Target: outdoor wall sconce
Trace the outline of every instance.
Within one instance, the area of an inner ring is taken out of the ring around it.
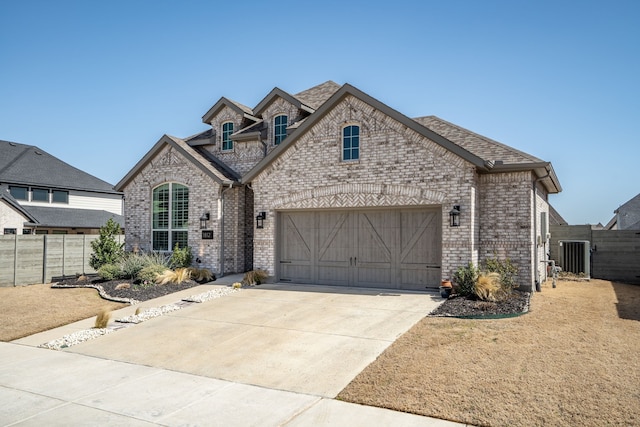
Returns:
[[[202,214],[203,215],[199,218],[200,224],[200,229],[206,229],[207,227],[207,222],[210,218],[210,216],[209,212],[206,212]]]
[[[257,229],[261,229],[264,228],[264,221],[266,217],[266,212],[264,211],[261,212],[260,211],[256,217],[256,227]]]
[[[456,227],[460,226],[460,205],[454,205],[452,210],[449,212],[450,220],[450,226],[452,227]]]

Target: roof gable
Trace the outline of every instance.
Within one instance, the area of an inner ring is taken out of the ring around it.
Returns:
[[[6,141],[0,141],[0,182],[52,188],[109,193],[117,193],[112,185],[96,177],[74,167],[51,155],[38,147]]]
[[[138,175],[139,172],[155,158],[165,145],[169,145],[174,148],[186,159],[212,179],[220,184],[228,185],[237,182],[239,178],[238,175],[216,158],[205,150],[196,146],[190,146],[188,142],[179,138],[167,135],[164,135],[127,174],[116,184],[115,188],[123,191],[125,186]]]
[[[445,138],[363,92],[351,85],[345,84],[336,92],[313,114],[307,118],[300,125],[283,143],[279,145],[242,178],[242,183],[248,183],[267,167],[276,158],[293,144],[315,124],[319,121],[335,107],[339,103],[349,95],[353,96],[382,112],[390,117],[458,155],[473,164],[479,168],[486,168],[484,160],[462,148]]]
[[[213,105],[202,118],[202,121],[205,123],[210,124],[212,120],[223,108],[227,107],[246,117],[247,116],[253,118],[254,114],[252,110],[248,107],[244,105],[221,96],[220,100]]]
[[[308,112],[313,112],[314,110],[308,106],[304,104],[298,99],[284,91],[276,87],[265,97],[262,99],[254,109],[256,116],[260,116],[269,105],[274,102],[278,97],[283,99],[297,108],[304,110]]]
[[[2,201],[31,221],[36,219],[10,194],[9,190],[8,185],[0,185],[0,201]]]

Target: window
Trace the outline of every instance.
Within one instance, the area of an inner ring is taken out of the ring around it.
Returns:
[[[222,125],[222,151],[226,151],[233,150],[233,142],[231,136],[233,132],[234,124],[231,122],[227,122]]]
[[[287,129],[286,131],[288,118],[286,115],[277,115],[274,120],[274,144],[279,145],[287,136]]]
[[[46,235],[48,234],[48,230],[44,230],[36,229],[35,232],[36,235]]]
[[[30,235],[32,234],[32,230],[27,228],[26,228],[24,229],[23,230],[23,235]]]
[[[4,228],[4,234],[7,235],[13,235],[17,234],[17,229],[15,228]]]
[[[357,160],[359,159],[359,126],[354,125],[350,125],[343,128],[343,137],[342,139],[343,153],[342,157],[344,161]]]
[[[160,251],[168,251],[173,249],[177,243],[182,248],[187,246],[188,242],[188,210],[189,192],[188,187],[175,183],[167,183],[153,189],[152,213],[152,244],[153,250]]]
[[[28,200],[28,187],[9,186],[9,188],[11,196],[17,200]]]
[[[68,234],[68,231],[66,230],[54,230],[53,229],[52,234],[57,235],[64,235]]]
[[[52,202],[55,203],[64,203],[68,204],[68,198],[69,194],[68,191],[56,190],[52,190]]]
[[[47,189],[33,188],[32,191],[32,201],[49,202],[49,192]]]

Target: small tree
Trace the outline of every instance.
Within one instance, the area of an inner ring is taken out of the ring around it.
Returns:
[[[116,264],[122,257],[124,253],[124,243],[121,244],[117,242],[114,236],[121,234],[121,230],[120,225],[111,218],[100,229],[99,234],[99,238],[91,242],[91,246],[93,250],[89,263],[92,268],[96,270],[106,264]]]

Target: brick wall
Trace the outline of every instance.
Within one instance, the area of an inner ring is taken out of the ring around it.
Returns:
[[[502,260],[509,258],[518,268],[518,284],[523,287],[531,289],[535,284],[534,248],[538,249],[538,270],[541,278],[545,277],[546,268],[540,261],[545,259],[545,244],[538,246],[534,234],[534,210],[537,217],[536,230],[540,235],[540,213],[549,211],[545,190],[539,185],[535,211],[533,203],[533,175],[531,171],[480,175],[480,194],[479,198],[480,208],[480,253],[479,260],[481,264],[485,259],[496,257]]]
[[[125,223],[126,249],[130,251],[136,248],[145,251],[151,251],[152,190],[159,185],[169,182],[179,183],[189,187],[189,245],[192,249],[194,260],[198,258],[202,261],[199,267],[208,268],[215,272],[219,272],[219,240],[220,232],[218,214],[218,200],[220,187],[217,183],[186,160],[175,150],[167,144],[150,163],[146,165],[124,189],[125,197]],[[208,229],[214,230],[214,240],[202,240],[199,219],[204,212],[209,212],[211,219],[208,223]]]
[[[220,159],[235,171],[241,175],[247,172],[260,161],[264,157],[265,151],[264,144],[260,141],[234,141],[233,146],[233,150],[226,151],[222,151],[222,128],[222,124],[230,121],[234,123],[234,132],[239,131],[243,125],[243,115],[228,107],[224,107],[212,120],[211,125],[216,132],[216,137],[214,146],[206,146],[205,149]]]
[[[255,211],[267,211],[265,229],[255,230],[254,249],[254,263],[257,268],[263,268],[275,274],[275,213],[280,209],[384,207],[403,206],[437,206],[442,209],[443,275],[450,276],[457,267],[477,257],[477,203],[476,188],[478,184],[474,166],[445,149],[355,98],[347,97],[259,175],[253,180]],[[361,127],[360,160],[356,162],[341,162],[341,128],[346,123],[357,124]],[[449,227],[449,212],[454,204],[461,205],[461,227]]]

